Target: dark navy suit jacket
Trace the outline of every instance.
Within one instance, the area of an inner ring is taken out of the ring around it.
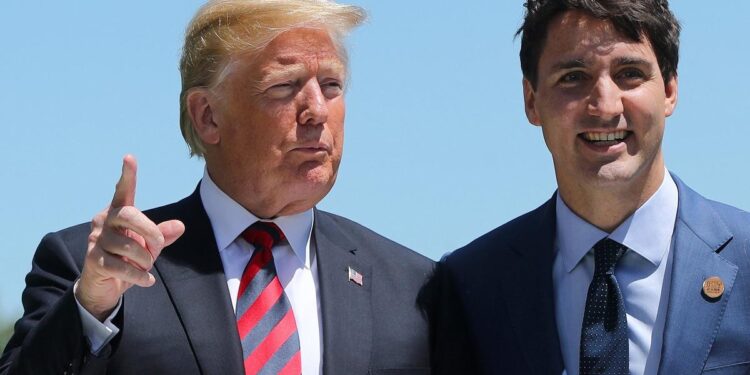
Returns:
[[[440,288],[440,298],[433,308],[434,352],[434,369],[436,374],[561,374],[564,366],[556,326],[552,278],[553,250],[556,222],[554,196],[544,205],[488,233],[442,259],[433,282]],[[674,177],[680,195],[674,235],[674,257],[659,374],[670,375],[715,374],[750,374],[750,214],[729,206],[705,199]],[[711,276],[719,276],[726,289],[719,300],[711,300],[702,294],[702,281]]]
[[[242,352],[233,311],[219,254],[211,227],[197,191],[183,201],[145,212],[155,223],[170,219],[183,220],[187,231],[177,242],[165,249],[155,263],[156,284],[149,288],[133,287],[124,294],[123,307],[115,320],[121,331],[97,358],[92,356],[83,337],[79,315],[72,292],[72,285],[79,276],[86,250],[89,225],[84,224],[47,235],[42,241],[34,257],[23,298],[25,313],[15,326],[15,333],[0,360],[0,374],[200,374],[243,374]],[[323,373],[328,374],[429,374],[428,323],[416,303],[417,295],[433,268],[433,262],[345,218],[316,210],[313,232],[318,263],[323,345]],[[353,267],[363,275],[362,287],[348,280],[347,267]]]

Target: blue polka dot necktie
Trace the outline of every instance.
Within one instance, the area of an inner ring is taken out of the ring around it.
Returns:
[[[594,275],[588,290],[581,334],[579,371],[581,375],[629,375],[629,363],[628,330],[623,297],[614,274],[615,266],[627,248],[609,238],[605,238],[594,245],[595,267]]]

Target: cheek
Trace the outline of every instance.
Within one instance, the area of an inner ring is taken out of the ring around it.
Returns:
[[[558,95],[548,95],[542,100],[538,100],[537,110],[542,124],[553,123],[557,126],[567,128],[576,126],[576,119],[586,115],[587,104],[586,100],[572,95],[567,96],[562,94]]]
[[[253,130],[254,136],[259,142],[267,144],[268,147],[287,142],[293,142],[297,137],[297,114],[294,108],[290,106],[272,106],[261,110],[252,117],[253,121]]]
[[[328,105],[328,111],[329,115],[328,118],[328,122],[333,123],[339,124],[343,125],[345,117],[345,102],[343,96],[342,96],[330,101]]]
[[[563,154],[566,148],[564,143],[565,137],[558,133],[554,127],[548,126],[543,126],[542,128],[544,140],[547,147],[554,159],[558,159]]]
[[[653,124],[662,123],[665,116],[666,106],[664,90],[663,86],[659,85],[652,85],[633,92],[632,95],[627,95],[622,98],[624,110],[632,116],[638,117],[642,124],[649,126]]]
[[[345,116],[345,108],[343,99],[333,101],[329,106],[329,114],[327,122],[327,126],[335,143],[335,147],[340,155],[343,144]]]

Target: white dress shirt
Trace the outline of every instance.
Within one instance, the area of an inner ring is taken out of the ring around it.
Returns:
[[[629,345],[629,372],[633,375],[655,375],[658,370],[669,290],[671,271],[672,237],[675,225],[678,203],[678,190],[669,173],[665,172],[664,180],[654,195],[611,233],[607,233],[597,228],[573,213],[558,194],[556,207],[557,229],[555,248],[556,252],[553,268],[553,279],[556,319],[565,368],[564,374],[578,374],[581,331],[588,289],[594,274],[594,256],[591,250],[594,244],[606,237],[629,247],[615,268],[615,275],[623,296],[627,318]]]
[[[285,234],[287,241],[276,245],[272,250],[278,277],[290,302],[295,317],[300,343],[301,353],[302,375],[322,374],[321,360],[322,356],[322,333],[320,321],[319,285],[315,252],[311,244],[311,236],[314,217],[312,209],[299,214],[280,217],[272,220]],[[219,189],[206,172],[199,188],[204,207],[210,220],[223,266],[233,306],[236,310],[237,294],[242,274],[255,248],[240,237],[242,232],[259,219]]]
[[[272,251],[278,277],[291,304],[294,314],[300,342],[302,375],[322,374],[322,355],[323,349],[320,300],[316,258],[314,245],[311,240],[314,217],[312,209],[299,214],[275,218],[271,220],[280,227],[288,240],[275,246]],[[225,274],[233,308],[236,309],[237,295],[242,274],[254,251],[254,247],[241,238],[240,234],[248,227],[259,219],[219,189],[205,170],[199,191],[203,204],[212,226]],[[78,303],[84,333],[91,345],[92,352],[96,353],[118,333],[119,329],[111,322],[122,304],[122,299],[112,313],[102,324]]]

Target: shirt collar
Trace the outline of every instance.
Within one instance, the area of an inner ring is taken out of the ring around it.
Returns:
[[[556,210],[557,240],[558,250],[567,272],[571,272],[595,244],[600,240],[607,237],[624,245],[644,258],[657,267],[663,259],[670,246],[676,218],[678,203],[678,190],[670,174],[666,171],[665,176],[658,190],[640,207],[611,233],[607,233],[587,222],[570,210],[558,193],[556,200]]]
[[[245,229],[260,219],[246,209],[226,194],[213,182],[206,168],[200,186],[200,195],[205,209],[211,223],[219,251],[223,251],[240,236]],[[270,221],[278,225],[284,233],[291,248],[294,253],[304,267],[310,267],[311,261],[310,257],[309,242],[314,219],[313,210],[310,209],[298,214],[278,217]]]

